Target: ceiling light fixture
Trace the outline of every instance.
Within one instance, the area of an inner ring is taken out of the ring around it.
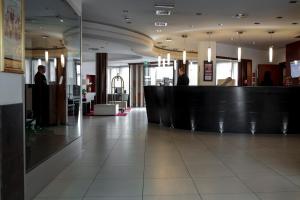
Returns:
[[[161,56],[158,56],[158,67],[161,67]]]
[[[237,50],[238,52],[238,62],[241,62],[242,58],[242,48],[240,45]],[[241,31],[237,32],[237,33],[239,37],[239,43],[241,43],[241,36],[243,33],[244,32]]]
[[[54,58],[54,67],[57,68],[57,58]]]
[[[166,38],[167,43],[168,42],[172,42],[172,39],[170,38]]]
[[[212,32],[207,32],[207,34],[209,38],[209,46],[207,50],[207,59],[210,64],[212,60],[212,55],[211,42],[211,38]]]
[[[49,53],[46,49],[45,54],[45,62],[48,63],[49,57]]]
[[[167,55],[167,65],[170,66],[171,60],[171,56],[169,52]]]
[[[185,47],[183,51],[182,57],[183,59],[183,64],[186,64],[187,57],[187,53]],[[189,36],[185,35],[182,35],[182,37],[184,40],[184,47],[186,46],[185,44],[186,42],[186,38]]]
[[[154,7],[156,8],[169,9],[174,9],[175,5],[171,4],[155,4]]]
[[[161,29],[157,29],[159,30],[157,30],[155,31],[159,33],[163,31]]]
[[[62,53],[60,58],[61,66],[63,69],[65,66],[65,57]]]
[[[244,13],[237,13],[237,14],[233,16],[233,18],[240,19],[248,17],[248,15]]]
[[[273,58],[274,54],[273,44],[271,44],[271,45],[269,48],[269,62],[272,63],[273,62]],[[275,32],[274,31],[270,31],[269,33],[271,37],[271,43],[273,42],[273,35]]]

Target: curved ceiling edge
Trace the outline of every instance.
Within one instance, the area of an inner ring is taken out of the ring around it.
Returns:
[[[104,24],[93,22],[87,21],[83,21],[83,25],[82,23],[83,29],[83,35],[84,37],[94,39],[109,38],[110,40],[114,40],[126,45],[130,47],[134,53],[135,53],[146,56],[154,56],[154,53],[152,51],[154,45],[154,41],[148,36],[138,32],[129,30],[124,28],[118,27],[111,25]]]

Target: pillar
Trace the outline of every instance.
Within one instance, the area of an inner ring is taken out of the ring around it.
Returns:
[[[107,75],[106,70],[107,72],[108,58],[107,53],[97,53],[96,56],[96,103],[99,104],[106,104],[107,96],[106,88],[107,86]]]

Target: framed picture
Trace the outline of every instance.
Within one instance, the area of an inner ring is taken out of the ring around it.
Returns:
[[[204,61],[204,79],[202,80],[207,81],[213,81],[213,62]]]
[[[0,24],[1,28],[0,39],[1,37],[1,71],[7,72],[18,73],[24,73],[24,51],[25,53],[24,46],[24,0],[0,0],[1,16]]]

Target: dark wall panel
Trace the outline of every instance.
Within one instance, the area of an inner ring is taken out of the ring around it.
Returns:
[[[1,199],[6,200],[20,200],[24,199],[24,168],[23,135],[23,104],[16,104],[12,105],[8,105],[0,106],[0,145],[1,179]]]

